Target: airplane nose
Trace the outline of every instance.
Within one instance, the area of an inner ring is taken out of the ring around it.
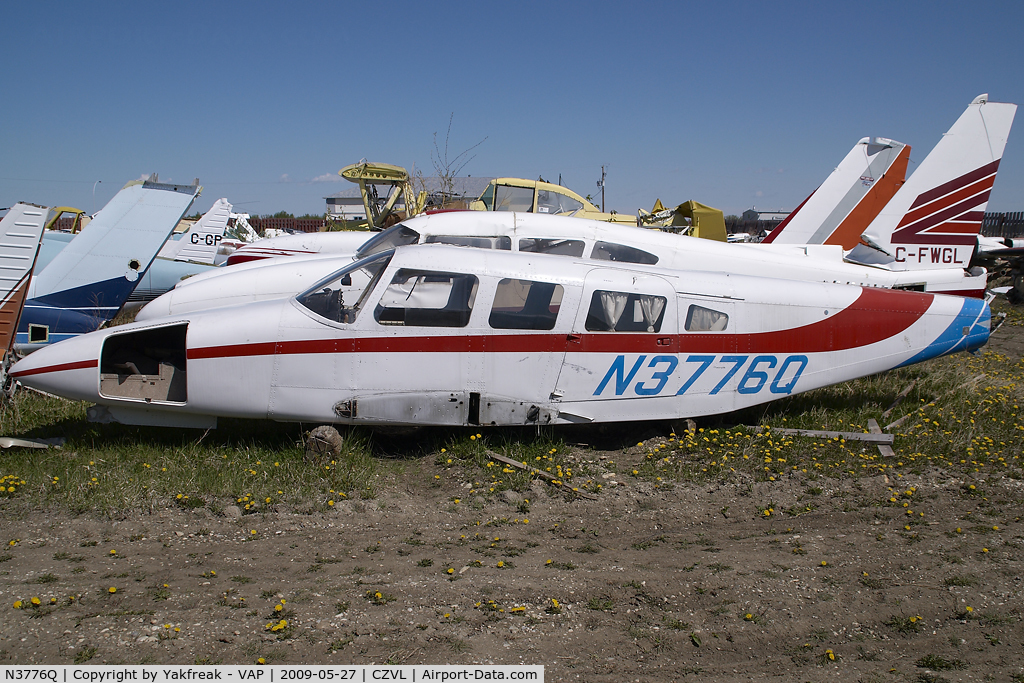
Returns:
[[[98,360],[103,332],[75,337],[37,350],[13,365],[9,374],[25,386],[73,399],[84,400],[95,400],[98,395]]]

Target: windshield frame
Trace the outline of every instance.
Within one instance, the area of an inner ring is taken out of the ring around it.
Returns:
[[[361,245],[355,253],[355,259],[362,259],[387,250],[392,250],[400,246],[419,243],[422,236],[419,232],[402,223],[398,223],[373,236]]]
[[[387,270],[396,250],[392,249],[380,252],[353,262],[323,278],[307,289],[292,298],[293,303],[306,313],[331,324],[350,324],[355,321],[355,317],[362,309],[367,299],[377,287],[383,275]],[[318,312],[305,303],[304,299],[317,293],[331,283],[350,273],[363,269],[379,262],[383,261],[361,293],[357,301],[348,309],[354,312],[354,318],[346,322],[333,319]]]

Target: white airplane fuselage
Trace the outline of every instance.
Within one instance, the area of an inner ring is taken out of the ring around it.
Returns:
[[[211,426],[221,416],[329,423],[415,425],[520,425],[663,419],[723,413],[986,343],[991,315],[984,301],[911,292],[631,265],[533,254],[430,245],[403,247],[358,261],[295,297],[172,316],[94,332],[37,352],[12,367],[12,377],[36,389],[100,404],[95,417],[133,424]]]
[[[902,288],[981,297],[985,289],[986,273],[982,267],[973,274],[958,267],[927,271],[894,271],[843,262],[841,247],[829,245],[775,245],[731,244],[579,218],[500,212],[455,212],[414,217],[375,236],[353,255],[350,236],[337,241],[337,253],[329,236],[340,233],[319,233],[317,243],[321,251],[245,263],[189,278],[142,309],[137,320],[148,320],[165,315],[187,313],[229,305],[292,296],[352,258],[402,244],[426,242],[489,247],[496,251],[537,251],[618,264],[636,262],[682,271],[722,272],[759,277],[883,288]]]

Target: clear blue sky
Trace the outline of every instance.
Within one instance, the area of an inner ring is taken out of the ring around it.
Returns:
[[[1024,64],[1019,45],[1024,22],[1024,2],[554,2],[59,2],[9,0],[0,4],[3,115],[0,130],[0,207],[21,201],[73,205],[93,213],[127,181],[156,170],[162,179],[183,182],[198,176],[205,189],[195,208],[205,210],[221,195],[250,213],[322,213],[325,195],[353,186],[337,177],[337,169],[364,158],[432,172],[433,134],[442,142],[452,113],[451,156],[484,139],[464,174],[554,179],[583,194],[594,192],[602,163],[607,166],[607,207],[624,212],[691,198],[736,214],[747,208],[792,209],[819,184],[859,138],[874,134],[913,145],[912,162],[921,160],[977,94],[988,92],[992,100],[1024,104]],[[988,210],[1024,210],[1024,112],[1009,140]]]

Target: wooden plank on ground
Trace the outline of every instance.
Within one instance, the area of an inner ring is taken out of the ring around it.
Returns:
[[[895,454],[890,444],[878,444],[877,446],[880,453],[883,457],[895,457]],[[873,417],[868,420],[868,427],[870,432],[874,434],[881,434],[882,431],[877,422]]]
[[[569,492],[591,500],[597,500],[597,497],[587,492],[579,490],[570,486],[551,474],[530,466],[525,463],[489,451],[487,455],[491,458],[508,465],[521,469],[526,470],[545,479],[554,485],[558,486]]]
[[[770,432],[774,434],[781,434],[789,436],[800,436],[814,438],[833,439],[837,438],[879,444],[892,444],[894,439],[892,434],[849,432],[780,428],[771,428]],[[747,430],[761,433],[765,431],[765,427],[755,426],[746,426]]]

